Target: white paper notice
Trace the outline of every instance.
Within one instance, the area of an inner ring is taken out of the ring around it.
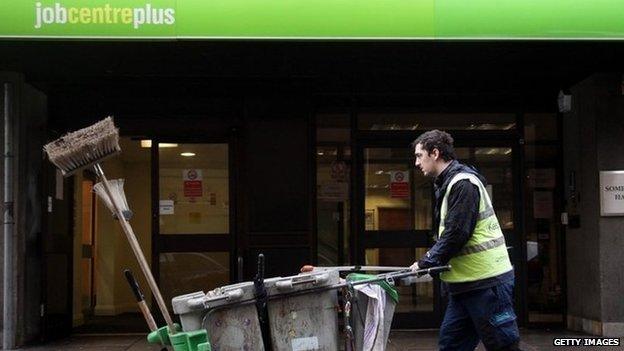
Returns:
[[[162,215],[173,215],[174,213],[174,201],[172,200],[160,200],[159,203],[159,214]]]
[[[304,338],[299,338],[293,339],[291,343],[292,345],[292,351],[304,351],[317,350],[319,349],[318,338],[316,337],[306,337]]]

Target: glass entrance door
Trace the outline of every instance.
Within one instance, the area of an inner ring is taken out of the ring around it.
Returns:
[[[362,233],[358,240],[363,264],[370,265],[408,266],[421,257],[433,243],[432,223],[434,200],[432,179],[425,177],[414,166],[413,150],[409,147],[409,141],[401,142],[367,142],[358,150],[361,168],[360,191],[363,206],[359,207],[360,223],[358,233]],[[474,166],[485,176],[488,182],[487,188],[493,200],[493,205],[506,237],[507,245],[512,247],[512,258],[517,257],[513,251],[519,247],[515,212],[519,205],[515,199],[518,170],[514,172],[514,149],[509,142],[496,143],[464,142],[456,142],[456,152],[460,162]],[[438,281],[408,286],[398,286],[399,299],[393,324],[395,328],[439,328],[444,308]]]
[[[156,160],[153,212],[154,224],[154,266],[158,267],[159,282],[165,301],[170,303],[172,297],[196,291],[207,291],[230,283],[233,240],[231,235],[230,196],[229,147],[227,143],[202,144],[194,143],[156,143],[152,151]]]
[[[362,163],[361,195],[363,193],[363,203],[361,215],[362,230],[360,257],[364,257],[364,264],[369,265],[398,266],[409,266],[419,257],[425,253],[430,244],[429,236],[431,228],[432,214],[432,182],[414,169],[413,162],[413,153],[405,143],[399,147],[392,145],[376,145],[364,146],[359,150]],[[395,311],[394,326],[400,328],[418,328],[433,327],[439,324],[440,317],[439,286],[433,282],[429,282],[416,285],[398,286],[399,302]]]

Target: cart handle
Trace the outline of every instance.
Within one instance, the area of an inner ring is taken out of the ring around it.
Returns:
[[[193,309],[208,308],[210,307],[210,303],[214,301],[227,300],[232,300],[232,301],[241,299],[243,296],[243,289],[236,289],[234,290],[228,291],[218,296],[206,296],[199,298],[189,300],[188,303],[189,308]]]
[[[321,274],[314,276],[306,277],[305,279],[301,279],[295,280],[294,279],[281,281],[276,282],[275,285],[278,290],[293,290],[294,286],[312,283],[313,285],[322,284],[329,280],[329,274]]]
[[[350,283],[341,283],[336,285],[336,287],[343,287],[377,282],[381,281],[385,281],[390,284],[394,284],[395,279],[403,278],[413,276],[420,276],[433,273],[437,273],[451,270],[451,265],[446,265],[444,266],[439,266],[421,269],[414,271],[408,269],[396,272],[380,274],[372,278],[349,282]]]

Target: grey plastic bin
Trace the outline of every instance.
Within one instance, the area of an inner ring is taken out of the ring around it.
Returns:
[[[200,292],[179,296],[172,299],[174,313],[178,314],[184,331],[192,331],[206,328],[208,336],[213,351],[255,350],[264,351],[262,336],[254,298],[255,290],[253,282],[244,282],[218,288],[207,293]],[[269,284],[279,278],[274,278],[264,281]]]
[[[279,279],[272,284],[267,284],[269,297],[268,308],[272,346],[274,350],[302,351],[311,350],[335,351],[339,349],[338,316],[337,309],[338,305],[336,288],[322,291],[312,290],[321,287],[328,287],[338,283],[340,279],[337,270],[330,271],[314,272]]]

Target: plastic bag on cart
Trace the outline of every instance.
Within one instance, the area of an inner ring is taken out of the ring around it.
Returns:
[[[354,319],[354,327],[356,339],[356,349],[366,351],[385,351],[394,312],[395,305],[398,301],[398,295],[396,289],[383,280],[378,282],[352,286],[356,292],[356,303],[353,309],[352,315]],[[375,277],[371,275],[353,273],[347,276],[347,281],[354,281],[368,279]]]
[[[364,326],[363,345],[363,351],[375,350],[381,351],[385,351],[385,340],[383,340],[384,329],[385,325],[384,321],[387,296],[385,290],[380,286],[376,284],[365,284],[367,285],[356,286],[353,288],[369,297],[367,306]]]

